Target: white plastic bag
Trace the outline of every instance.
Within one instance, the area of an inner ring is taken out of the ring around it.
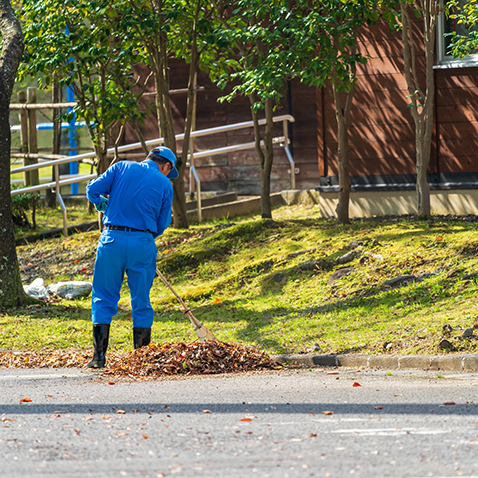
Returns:
[[[71,299],[82,298],[86,297],[91,293],[92,289],[92,284],[88,282],[82,281],[70,281],[66,282],[61,282],[47,286],[48,292],[54,295],[67,299]]]
[[[49,299],[49,294],[47,289],[44,285],[44,281],[40,278],[36,278],[30,285],[24,285],[23,287],[25,292],[30,296],[37,299]]]

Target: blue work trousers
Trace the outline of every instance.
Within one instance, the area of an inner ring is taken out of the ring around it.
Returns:
[[[125,271],[127,275],[131,298],[133,327],[141,327],[150,328],[153,322],[154,312],[150,302],[150,291],[155,277],[157,249],[152,234],[144,232],[133,232],[106,230],[101,233],[98,245],[93,279],[92,302],[92,318],[93,324],[110,324],[118,309],[117,305],[120,298],[120,293]]]

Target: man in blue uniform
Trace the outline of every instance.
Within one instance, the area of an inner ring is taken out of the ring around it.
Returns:
[[[154,312],[150,303],[150,292],[155,274],[157,250],[154,239],[163,233],[170,224],[173,192],[170,180],[178,177],[176,166],[176,157],[172,151],[164,146],[152,149],[144,162],[123,161],[115,164],[104,173],[87,185],[86,194],[98,211],[104,212],[103,220],[104,228],[99,239],[93,279],[92,310],[94,357],[87,365],[91,368],[101,368],[105,366],[105,355],[108,344],[110,323],[116,313],[125,271],[131,296],[134,349],[150,343]],[[109,195],[108,199],[100,195]]]

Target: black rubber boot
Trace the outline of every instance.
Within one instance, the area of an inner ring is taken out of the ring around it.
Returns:
[[[133,335],[134,349],[137,349],[141,347],[149,345],[151,340],[151,328],[141,328],[137,327],[139,328],[133,328]]]
[[[106,358],[105,354],[108,346],[110,324],[93,324],[93,339],[94,353],[93,358],[87,365],[87,367],[92,368],[102,368],[105,366]]]

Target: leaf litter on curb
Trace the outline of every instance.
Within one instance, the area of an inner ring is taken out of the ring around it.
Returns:
[[[187,343],[183,342],[158,344],[154,343],[128,353],[121,353],[111,352],[107,354],[107,367],[103,374],[110,376],[149,378],[172,375],[213,374],[273,369],[280,365],[263,352],[242,344],[229,344],[216,341]],[[85,368],[92,355],[92,351],[72,351],[50,350],[42,352],[0,352],[0,368]]]

